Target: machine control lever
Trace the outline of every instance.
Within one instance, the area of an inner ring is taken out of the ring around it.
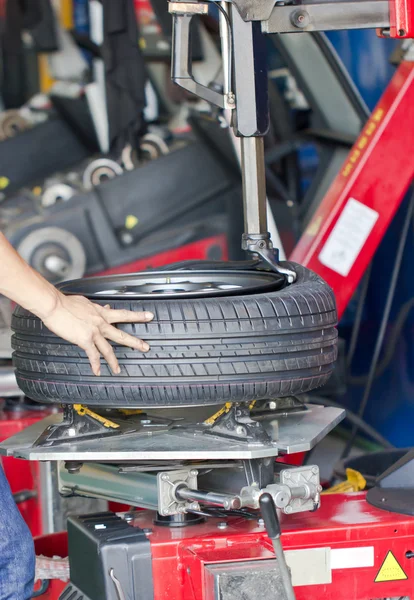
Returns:
[[[281,534],[281,528],[274,501],[272,495],[266,492],[261,495],[259,500],[260,508],[267,532],[272,542],[276,558],[278,562],[281,577],[285,591],[287,600],[296,600],[295,594],[293,588],[289,569],[287,565],[283,549],[280,538]]]

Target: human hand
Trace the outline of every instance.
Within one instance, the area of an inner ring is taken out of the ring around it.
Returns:
[[[80,296],[68,296],[58,293],[56,305],[48,315],[40,317],[50,331],[70,342],[77,345],[85,351],[89,359],[93,373],[98,376],[100,375],[100,356],[102,355],[108,363],[114,374],[120,374],[120,367],[112,346],[107,340],[145,352],[149,351],[149,345],[145,342],[120,330],[113,326],[114,323],[143,323],[151,321],[155,315],[149,312],[135,312],[124,310],[112,310],[109,305],[103,306],[90,302],[87,298]]]

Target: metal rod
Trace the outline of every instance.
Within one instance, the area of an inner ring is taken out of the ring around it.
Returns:
[[[223,71],[223,91],[226,96],[232,91],[232,57],[231,42],[229,28],[229,24],[225,16],[222,11],[219,11],[219,24],[221,43],[221,47]],[[227,2],[223,1],[219,3],[223,11],[228,15],[228,19],[230,19]]]
[[[241,501],[238,496],[234,496],[192,489],[191,489],[184,485],[177,488],[175,492],[176,498],[180,500],[198,501],[207,505],[224,507],[226,510],[237,509],[241,508]]]
[[[286,596],[286,600],[296,600],[296,597],[293,588],[289,569],[286,562],[285,556],[281,542],[280,537],[272,539],[272,542],[276,558],[278,562],[280,574],[282,580],[284,589]]]
[[[255,137],[241,137],[241,150],[243,190],[243,196],[245,227],[245,233],[254,234],[258,234],[267,233],[266,194],[265,161],[264,163],[264,141],[262,136]]]

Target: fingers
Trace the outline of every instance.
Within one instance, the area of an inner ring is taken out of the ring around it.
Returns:
[[[84,348],[89,360],[91,365],[92,371],[96,376],[100,376],[101,372],[100,359],[100,354],[98,350],[94,344],[92,344]]]
[[[114,374],[119,374],[121,371],[119,364],[112,347],[102,335],[98,335],[95,339],[95,343],[97,348],[109,365]]]
[[[146,311],[145,312],[139,311],[135,312],[126,310],[119,310],[111,309],[109,305],[103,307],[102,314],[107,322],[111,324],[114,323],[144,323],[152,321],[154,317],[153,313]]]
[[[107,327],[102,327],[101,332],[106,338],[116,343],[121,345],[130,347],[134,349],[139,350],[143,352],[147,352],[150,348],[146,342],[124,332],[110,325],[105,326]]]

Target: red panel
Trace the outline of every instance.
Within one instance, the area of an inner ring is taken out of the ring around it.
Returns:
[[[39,467],[37,462],[2,457],[0,460],[13,493],[15,493],[25,490],[34,490],[39,494],[37,498],[30,499],[18,505],[20,511],[31,531],[33,536],[41,535],[42,531],[42,525],[40,499],[41,491],[39,477]],[[0,411],[0,441],[4,440],[32,425],[50,414],[46,412],[19,411],[5,412]]]
[[[348,549],[351,556],[354,548],[372,546],[374,553],[374,566],[332,569],[332,584],[295,587],[297,600],[370,600],[376,598],[412,596],[414,577],[414,559],[406,558],[406,551],[413,550],[414,518],[389,513],[373,508],[365,502],[365,493],[324,496],[321,509],[314,513],[305,513],[284,517],[282,541],[285,549],[323,548]],[[211,519],[205,524],[179,529],[171,529],[153,526],[153,513],[144,512],[136,519],[136,525],[152,529],[152,533],[149,537],[152,549],[155,595],[155,600],[205,600],[204,577],[204,566],[210,563],[268,559],[274,556],[270,540],[257,522],[234,518],[228,520],[229,527],[223,531],[217,529],[217,519]],[[393,552],[407,576],[408,580],[380,583],[373,582],[389,550]]]
[[[414,176],[413,138],[414,126],[414,63],[402,62],[349,155],[341,171],[335,179],[293,252],[290,259],[306,266],[320,274],[334,290],[336,296],[339,316],[343,313],[374,253],[382,239]],[[349,272],[345,277],[323,264],[318,258],[345,207],[350,199],[354,199],[377,212],[378,217],[367,239]]]
[[[228,249],[226,235],[219,235],[201,240],[148,257],[100,272],[99,275],[106,275],[130,273],[142,271],[148,268],[154,268],[167,265],[167,264],[177,262],[188,260],[206,260],[210,258],[210,253],[213,248],[218,251],[213,252],[215,256],[220,256],[220,260],[228,260]]]

